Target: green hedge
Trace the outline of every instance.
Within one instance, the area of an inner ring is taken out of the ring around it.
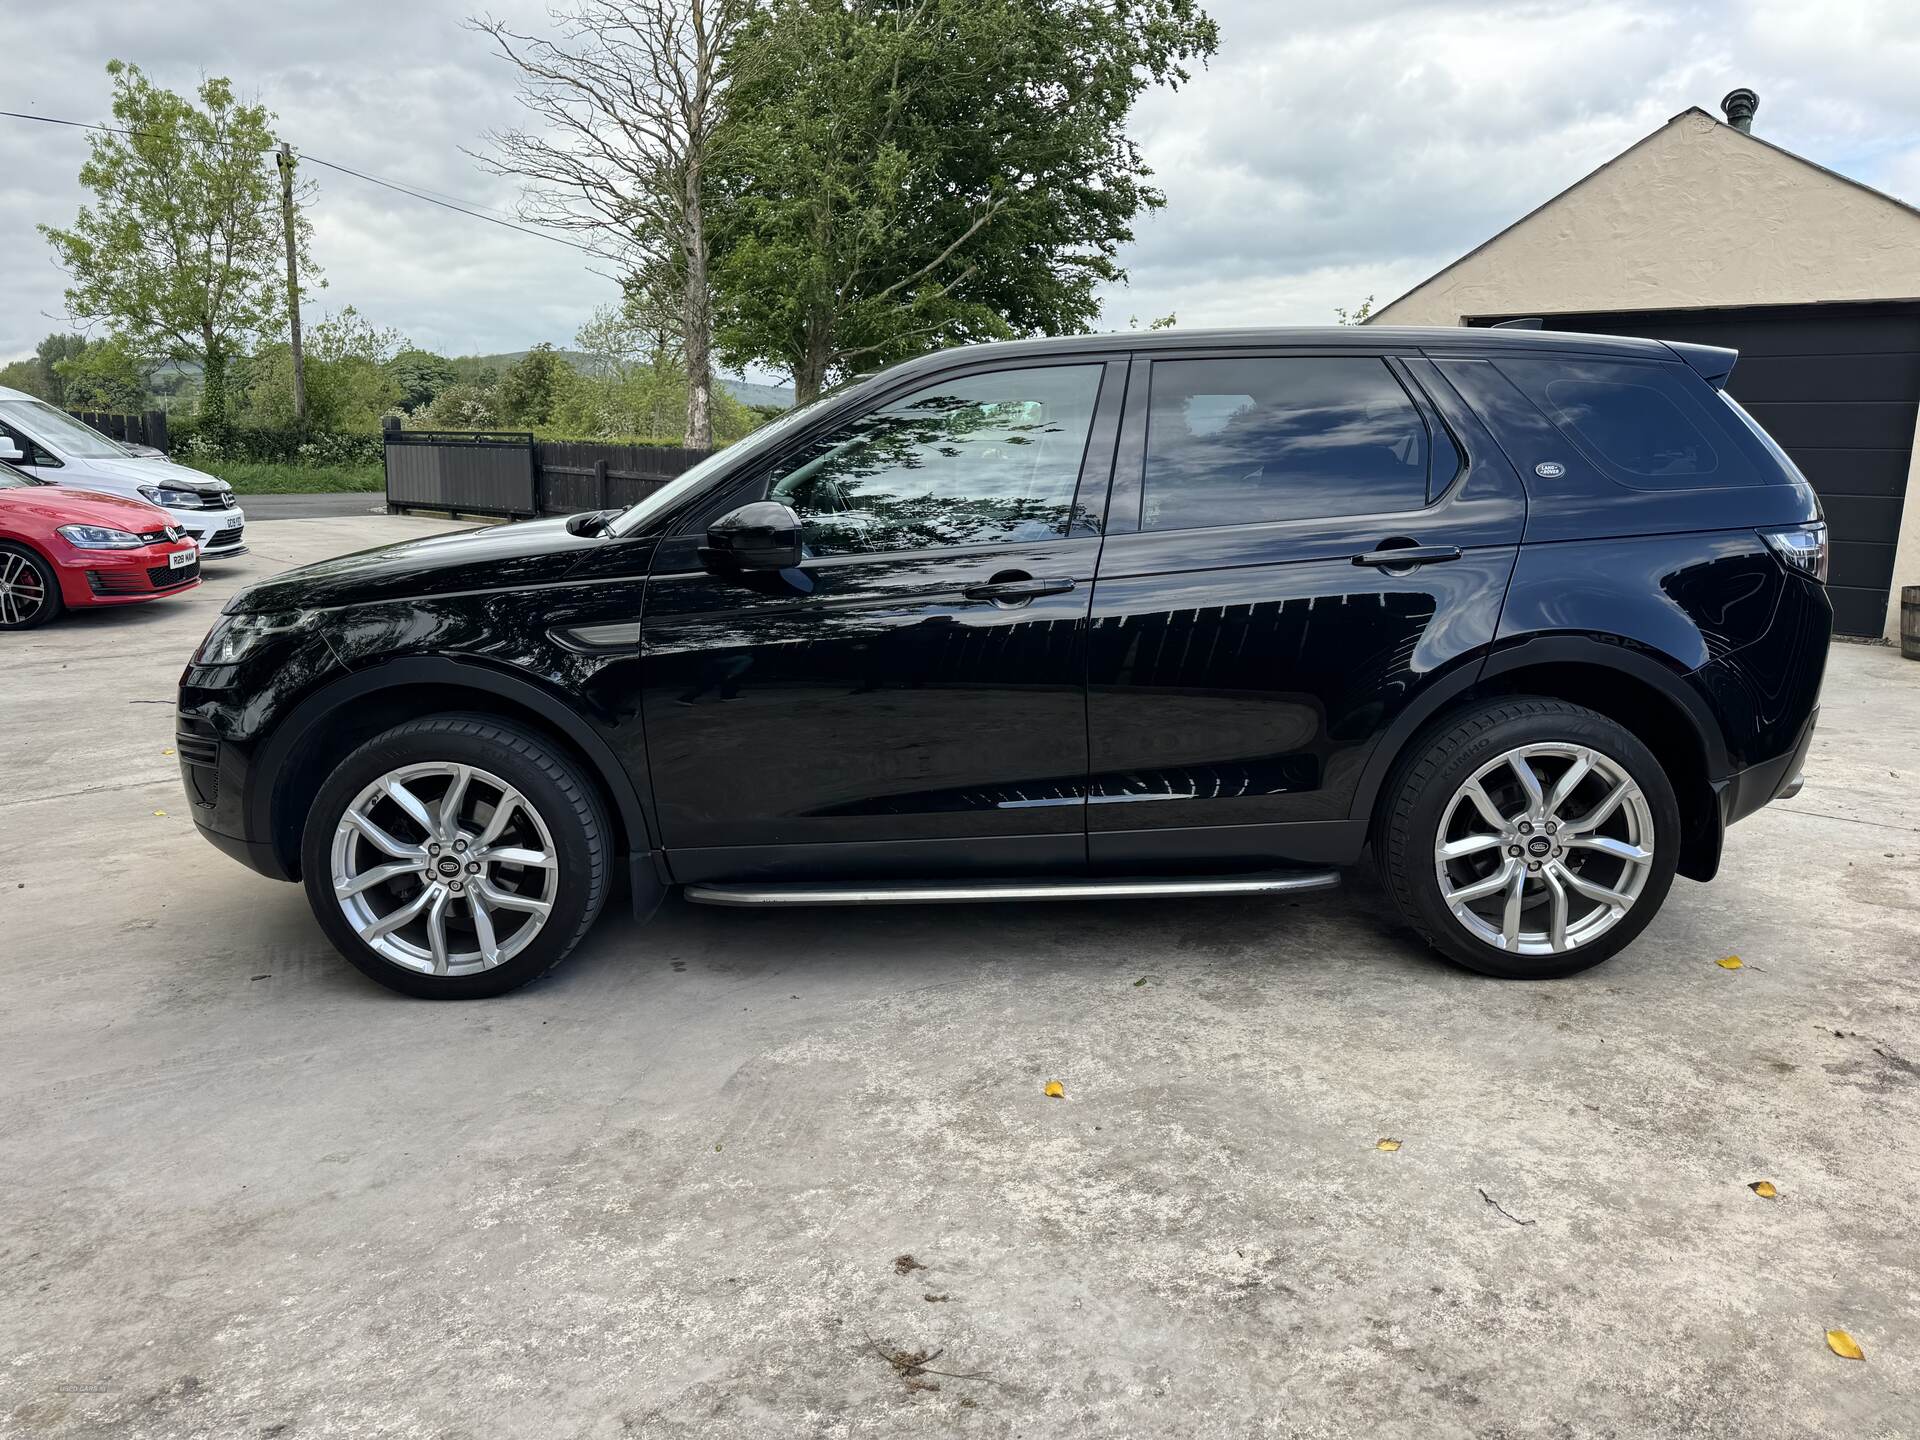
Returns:
[[[384,462],[383,440],[379,432],[351,433],[230,425],[215,428],[194,417],[168,416],[170,458],[187,465],[219,461],[260,464],[303,465],[321,467],[380,465]]]

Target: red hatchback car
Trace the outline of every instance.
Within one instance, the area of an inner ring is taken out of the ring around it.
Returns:
[[[164,511],[141,501],[50,484],[0,462],[0,630],[26,629],[42,624],[69,608],[137,603],[189,590],[200,583],[199,552]]]

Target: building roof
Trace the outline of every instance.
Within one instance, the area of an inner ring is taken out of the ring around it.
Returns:
[[[1700,107],[1692,105],[1521,216],[1502,229],[1376,309],[1376,316],[1407,299],[1490,247],[1573,192],[1601,176],[1668,131],[1675,124],[1692,116],[1709,120],[1722,131],[1748,140],[1818,173],[1874,197],[1920,220],[1920,208],[1811,160],[1748,131],[1735,128]]]

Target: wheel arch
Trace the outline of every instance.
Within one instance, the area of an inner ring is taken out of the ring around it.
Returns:
[[[1391,797],[1388,781],[1402,759],[1416,752],[1429,732],[1448,723],[1455,714],[1488,700],[1523,694],[1567,701],[1594,710],[1626,728],[1653,752],[1672,783],[1682,815],[1682,850],[1677,872],[1694,880],[1710,880],[1717,871],[1723,834],[1718,791],[1731,767],[1717,720],[1677,665],[1611,637],[1537,637],[1491,653],[1479,667],[1467,666],[1429,687],[1419,706],[1408,706],[1371,757],[1357,794],[1353,818],[1369,820],[1371,834]]]
[[[570,707],[535,683],[482,664],[442,657],[410,657],[390,661],[330,682],[301,701],[264,744],[253,766],[258,779],[248,798],[248,833],[267,838],[290,879],[300,874],[300,835],[312,800],[336,764],[366,739],[392,726],[429,715],[460,712],[486,714],[534,730],[561,746],[600,788],[616,830],[616,852],[635,856],[653,849],[651,821],[638,790],[610,746]]]

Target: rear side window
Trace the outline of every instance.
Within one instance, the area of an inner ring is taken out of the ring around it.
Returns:
[[[1600,468],[1622,484],[1645,489],[1753,483],[1727,442],[1724,430],[1707,415],[1673,366],[1574,359],[1501,360],[1498,367]]]
[[[1168,530],[1420,509],[1428,502],[1429,435],[1424,420],[1384,361],[1376,357],[1257,357],[1210,360],[1157,361],[1153,364],[1141,528]]]

